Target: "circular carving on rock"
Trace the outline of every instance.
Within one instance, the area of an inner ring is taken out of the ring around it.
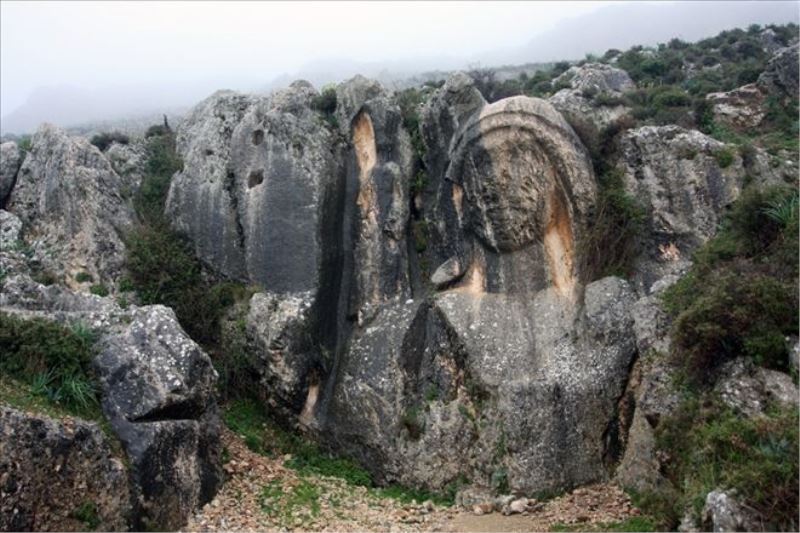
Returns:
[[[512,128],[494,129],[478,138],[469,146],[464,155],[461,177],[465,195],[469,226],[490,248],[504,252],[517,250],[536,240],[541,240],[547,216],[547,203],[556,178],[554,169],[547,156],[529,132]]]

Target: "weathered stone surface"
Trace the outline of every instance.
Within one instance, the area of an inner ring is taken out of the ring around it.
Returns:
[[[304,406],[311,387],[319,385],[319,368],[322,364],[311,333],[313,320],[311,313],[314,295],[310,292],[290,294],[256,293],[251,297],[246,321],[247,335],[251,340],[254,353],[260,358],[260,366],[265,390],[270,392],[267,399],[271,411],[288,418],[305,413]],[[315,395],[308,410],[313,410],[316,399]],[[314,383],[308,383],[309,378],[315,378]],[[310,423],[306,415],[303,422]]]
[[[423,135],[428,146],[427,163],[432,190],[425,211],[430,231],[428,258],[431,264],[440,265],[455,256],[466,272],[459,286],[476,284],[489,292],[534,292],[554,284],[565,293],[571,291],[580,275],[577,271],[574,244],[582,238],[587,214],[594,204],[595,184],[588,156],[571,128],[556,110],[545,101],[526,97],[514,97],[479,107],[475,88],[457,77],[448,81],[429,102],[424,112]],[[442,147],[451,147],[443,152],[436,151]]]
[[[759,529],[757,520],[748,510],[739,503],[733,494],[720,490],[714,490],[707,495],[705,505],[702,512],[702,525],[704,530],[718,532],[755,531]]]
[[[134,528],[178,529],[183,525],[190,512],[211,499],[222,482],[220,431],[220,422],[214,395],[216,375],[209,358],[179,327],[173,311],[163,306],[148,306],[131,311],[130,321],[120,333],[105,336],[100,342],[99,353],[94,362],[101,383],[103,410],[124,446],[130,465],[134,499]]]
[[[22,162],[22,159],[19,148],[15,142],[10,141],[0,144],[0,209],[4,206],[16,180],[17,173]]]
[[[655,281],[684,271],[689,266],[691,252],[715,234],[725,208],[738,198],[747,175],[765,180],[760,168],[745,168],[742,159],[734,149],[699,132],[675,126],[646,126],[625,132],[620,141],[621,153],[620,167],[623,171],[625,189],[642,204],[647,214],[647,229],[642,256],[638,260],[634,279],[638,290],[648,292]],[[724,166],[719,161],[730,155],[730,163]]]
[[[796,44],[778,50],[769,61],[763,73],[759,76],[757,84],[769,93],[788,98],[797,98],[799,89],[800,67],[798,64],[800,61],[800,56],[798,52],[800,45]]]
[[[103,152],[114,170],[122,179],[124,183],[123,188],[123,195],[133,195],[138,188],[144,175],[147,155],[144,142],[138,140],[134,140],[127,144],[123,144],[115,142]]]
[[[22,222],[16,216],[9,212],[4,210],[0,210],[0,249],[8,250],[17,244],[21,237]]]
[[[48,270],[65,275],[69,283],[79,272],[88,272],[97,282],[112,284],[120,275],[124,265],[125,249],[121,235],[133,220],[133,210],[122,196],[122,181],[103,154],[83,138],[71,137],[56,127],[46,124],[38,129],[32,140],[32,146],[19,171],[7,208],[23,221],[26,241],[33,246],[37,260]]]
[[[350,141],[347,163],[348,184],[354,185],[357,191],[355,199],[353,257],[354,282],[351,289],[350,312],[363,322],[376,307],[396,297],[404,297],[410,295],[409,271],[406,238],[410,209],[409,194],[413,154],[408,133],[403,129],[400,109],[378,83],[358,76],[337,86],[337,116],[342,132]],[[350,208],[351,198],[347,195],[346,202]],[[345,214],[350,213],[346,206]]]
[[[89,529],[90,525],[81,521],[81,506],[91,509],[98,522],[90,527],[105,531],[126,530],[129,517],[130,507],[127,473],[122,461],[112,453],[108,438],[97,424],[73,418],[59,420],[43,415],[20,411],[0,404],[0,528],[4,531],[80,531]]]
[[[615,480],[620,486],[641,491],[655,490],[664,486],[668,483],[662,473],[662,458],[656,446],[655,431],[663,419],[675,413],[680,403],[679,393],[672,380],[677,370],[667,354],[642,355],[637,363],[640,367],[638,381],[633,388],[635,410],[627,434],[624,453],[615,473]]]
[[[714,121],[738,129],[746,129],[758,126],[766,115],[766,110],[764,106],[765,94],[757,84],[749,84],[727,92],[710,93],[705,97],[713,106]]]
[[[798,402],[798,389],[788,374],[756,366],[744,359],[736,359],[725,364],[720,370],[715,389],[724,403],[744,415],[752,417],[764,413],[772,405],[784,407],[796,406]]]
[[[167,213],[175,227],[189,236],[199,257],[221,275],[260,284],[267,290],[278,292],[299,292],[318,289],[327,233],[335,225],[323,210],[327,200],[341,188],[341,152],[338,138],[309,107],[316,92],[306,84],[298,83],[271,98],[220,92],[198,105],[178,128],[178,150],[184,160],[184,169],[173,178],[167,203]]]
[[[562,89],[547,99],[567,120],[573,127],[594,135],[611,124],[629,115],[631,110],[621,102],[621,96],[637,87],[626,71],[605,64],[589,63],[584,65],[572,67],[551,82],[557,86],[569,83],[569,88]]]

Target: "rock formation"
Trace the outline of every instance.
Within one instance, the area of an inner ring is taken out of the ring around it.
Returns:
[[[25,226],[25,235],[45,269],[64,276],[70,284],[78,273],[86,272],[98,282],[111,284],[121,276],[124,263],[124,245],[121,234],[133,223],[133,210],[121,193],[121,180],[102,153],[85,139],[68,135],[52,125],[42,125],[32,139],[32,147],[21,166],[7,206],[8,210],[18,215]]]
[[[81,531],[95,528],[110,531],[125,529],[130,510],[127,473],[122,460],[113,453],[107,437],[98,424],[76,419],[57,420],[46,416],[27,413],[0,405],[0,528],[5,531]],[[81,508],[96,523],[87,524],[81,520]]]
[[[4,207],[7,199],[14,185],[19,167],[22,161],[21,155],[18,147],[15,142],[5,142],[0,145],[0,208]]]

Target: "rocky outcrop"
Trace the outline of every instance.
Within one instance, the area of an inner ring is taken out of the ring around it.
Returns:
[[[149,306],[133,310],[121,332],[103,337],[98,348],[99,353],[94,362],[101,383],[103,410],[124,447],[130,465],[134,496],[135,529],[179,529],[191,512],[212,498],[222,481],[220,433],[221,429],[214,391],[217,376],[209,358],[180,328],[171,309],[161,306]]]
[[[429,299],[399,299],[382,305],[372,320],[354,329],[346,352],[342,355],[324,419],[325,440],[368,466],[379,479],[440,489],[464,475],[477,486],[505,484],[518,492],[564,488],[609,475],[605,465],[618,453],[613,413],[624,388],[635,350],[628,310],[632,296],[626,283],[610,277],[583,287],[573,243],[583,236],[587,214],[594,202],[595,184],[586,152],[569,126],[554,108],[542,100],[518,97],[487,105],[466,76],[456,74],[441,88],[423,111],[432,197],[424,207],[431,233],[427,259],[438,267],[434,275],[441,291]]]
[[[800,54],[799,56],[800,45],[796,44],[778,50],[769,61],[763,73],[759,76],[757,84],[767,92],[778,96],[782,98],[796,98],[800,89]]]
[[[122,178],[123,182],[122,192],[123,196],[132,196],[139,187],[144,176],[147,153],[144,143],[139,140],[135,140],[125,144],[114,142],[105,150],[104,154],[110,163],[115,172]]]
[[[10,141],[0,144],[0,208],[3,208],[12,189],[16,180],[17,173],[21,164],[22,160],[19,148],[15,142]]]
[[[65,276],[69,284],[78,273],[85,272],[101,283],[113,284],[120,275],[123,268],[125,254],[122,233],[133,221],[133,210],[123,197],[121,190],[123,183],[103,154],[85,139],[72,137],[52,125],[42,125],[33,137],[32,146],[19,171],[7,208],[21,219],[25,228],[25,238],[35,251],[36,258],[46,270]]]
[[[715,121],[728,126],[742,130],[759,126],[766,115],[764,104],[766,96],[757,84],[749,84],[727,92],[710,93],[705,97],[712,106]]]
[[[799,63],[798,50],[799,46],[796,44],[776,51],[756,82],[725,92],[710,93],[705,97],[711,105],[715,122],[743,131],[759,126],[767,115],[767,98],[773,98],[783,101],[797,97],[800,86],[798,79]]]
[[[575,128],[586,135],[594,135],[615,122],[630,115],[630,108],[624,105],[622,97],[625,93],[637,89],[634,83],[626,71],[601,63],[588,63],[581,66],[572,66],[552,82],[556,87],[568,84],[568,88],[561,89],[552,96],[548,100],[567,120]]]
[[[723,532],[752,531],[759,530],[757,517],[737,500],[734,494],[720,490],[716,490],[708,493],[702,512],[701,522],[704,531]]]
[[[649,292],[656,280],[683,272],[690,263],[691,252],[715,234],[725,208],[737,199],[747,178],[753,178],[761,182],[779,181],[765,160],[757,153],[748,167],[735,149],[697,131],[684,129],[677,126],[645,126],[625,132],[620,141],[620,164],[626,190],[644,206],[647,216],[647,225],[642,248],[644,252],[637,262],[634,279],[638,290]]]
[[[72,291],[60,285],[43,286],[23,273],[12,275],[4,281],[0,295],[0,310],[28,316],[37,316],[69,324],[80,322],[99,334],[98,353],[93,363],[99,378],[103,411],[114,433],[123,446],[131,496],[131,525],[136,529],[179,529],[194,509],[211,499],[222,482],[221,462],[220,421],[215,399],[216,374],[209,358],[182,330],[170,309],[160,306],[120,308],[112,299]]]
[[[122,460],[114,455],[108,439],[98,424],[73,418],[57,419],[0,405],[0,528],[4,531],[79,531],[92,530],[117,531],[127,529],[130,507],[127,473]]]
[[[715,386],[715,390],[724,404],[745,416],[752,417],[765,414],[768,408],[775,406],[786,408],[796,407],[798,403],[798,389],[788,374],[754,365],[745,359],[736,359],[727,363],[720,369]]]

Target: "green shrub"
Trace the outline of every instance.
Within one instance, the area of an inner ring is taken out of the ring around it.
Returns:
[[[89,273],[85,272],[81,272],[76,275],[75,280],[79,283],[90,282],[92,281],[92,277]]]
[[[667,476],[681,492],[675,503],[678,508],[692,506],[697,513],[701,510],[708,492],[719,488],[736,491],[740,498],[749,508],[758,513],[766,531],[793,530],[797,527],[798,489],[798,410],[794,408],[769,410],[765,416],[753,418],[742,417],[713,401],[689,397],[679,408],[676,415],[666,419],[656,428],[657,448],[667,451],[669,459],[666,465]]]
[[[70,328],[39,318],[27,320],[14,315],[0,312],[0,352],[3,356],[0,360],[0,373],[30,385],[35,392],[77,414],[90,413],[97,408],[97,389],[91,367],[96,337],[94,332],[79,324]]]
[[[724,169],[730,166],[734,161],[734,155],[732,151],[726,148],[718,150],[715,154],[715,158],[720,168]]]
[[[338,105],[337,100],[336,88],[332,84],[323,88],[319,94],[312,99],[311,107],[320,113],[321,113],[326,122],[333,127],[339,126],[338,125],[335,114]]]
[[[108,296],[109,292],[108,288],[102,284],[95,284],[90,287],[90,293],[103,297]]]
[[[580,271],[584,273],[587,281],[595,280],[609,275],[626,276],[630,274],[634,261],[640,250],[640,238],[645,222],[645,213],[634,197],[627,193],[623,184],[621,170],[610,170],[598,178],[599,187],[597,204],[584,237],[577,247],[580,252],[581,267]]]
[[[129,144],[130,140],[128,136],[119,132],[105,132],[94,135],[89,142],[103,152],[114,142],[125,145]]]
[[[100,524],[100,519],[98,515],[97,507],[94,502],[86,501],[77,508],[71,513],[71,517],[80,521],[86,526],[86,530],[95,531]]]
[[[789,347],[784,336],[797,334],[798,298],[798,232],[797,193],[789,188],[775,187],[763,189],[752,187],[745,190],[726,218],[718,235],[695,253],[695,263],[691,271],[662,295],[665,308],[674,318],[672,333],[674,355],[683,366],[694,383],[700,384],[708,382],[719,364],[734,357],[748,356],[760,365],[782,370],[787,370]]]

